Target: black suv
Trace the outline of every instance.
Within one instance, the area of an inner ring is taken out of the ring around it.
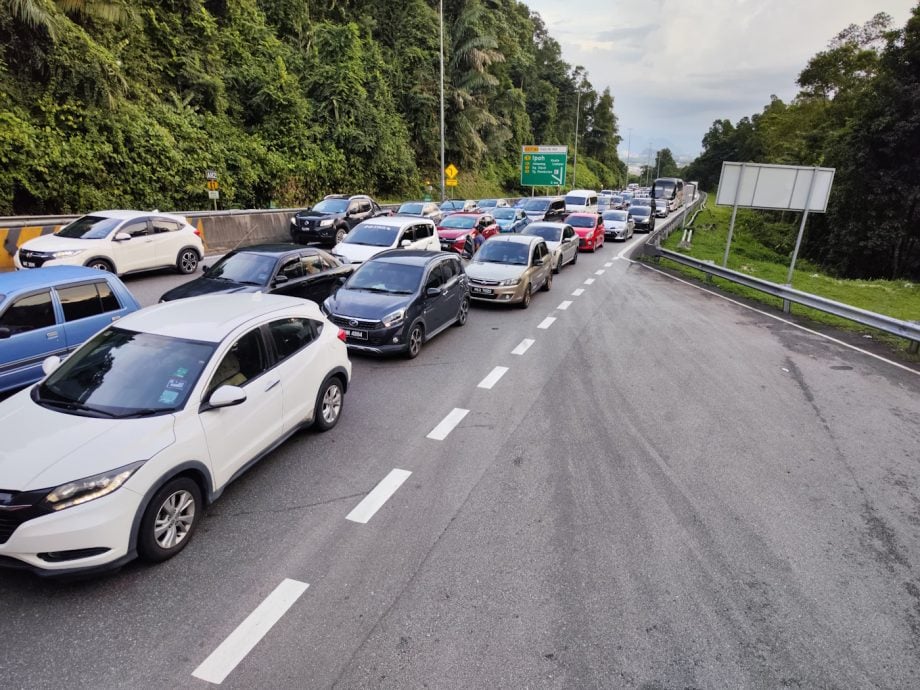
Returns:
[[[352,196],[335,194],[325,196],[323,200],[310,209],[297,213],[291,220],[290,232],[293,241],[299,244],[306,244],[310,242],[318,242],[330,247],[340,242],[349,231],[360,222],[374,217],[392,215],[389,211],[383,210],[375,200],[366,195],[356,195]]]

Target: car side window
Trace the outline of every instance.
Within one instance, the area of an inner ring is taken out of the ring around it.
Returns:
[[[11,334],[24,333],[35,329],[53,326],[56,322],[51,297],[50,290],[19,298],[12,303],[0,317],[0,325],[10,329]]]
[[[65,321],[69,322],[97,315],[120,308],[108,285],[104,283],[91,283],[80,285],[57,288],[57,292],[62,305]],[[100,288],[104,289],[107,299],[103,300]]]
[[[267,359],[263,340],[259,329],[254,329],[244,335],[235,342],[224,356],[212,377],[208,390],[208,395],[222,385],[228,385],[241,386],[260,375],[267,369]]]
[[[433,231],[431,226],[426,224],[422,224],[415,227],[415,236],[416,240],[420,240],[429,238],[433,235]]]
[[[279,275],[285,275],[290,280],[301,278],[304,276],[304,268],[299,258],[295,258],[287,261],[284,263],[279,271]]]
[[[456,264],[452,259],[448,259],[440,264],[443,278],[446,283],[450,283],[456,276],[458,274]]]
[[[349,215],[355,214],[359,212],[359,205],[356,201],[350,203],[347,209],[346,213]]]
[[[317,332],[314,322],[308,319],[298,318],[286,318],[271,322],[268,327],[272,342],[279,362],[285,359],[309,344],[316,338]]]
[[[341,265],[335,258],[329,255],[324,252],[319,251],[315,254],[320,260],[324,269],[338,268]]]
[[[563,239],[571,239],[574,234],[574,230],[569,226],[565,226],[563,230]]]
[[[127,234],[134,238],[142,237],[148,235],[148,228],[147,219],[136,221],[128,223],[120,228],[118,232]]]
[[[322,272],[327,266],[325,265],[321,256],[317,254],[306,254],[301,257],[301,263],[304,274],[308,276]]]
[[[401,245],[404,240],[415,241],[415,230],[414,226],[410,226],[403,229],[400,235],[399,240],[397,246]]]
[[[359,213],[367,213],[371,211],[371,206],[370,202],[366,201],[359,201],[358,204],[358,209]]]
[[[151,227],[153,235],[178,231],[181,227],[178,222],[166,219],[156,218],[151,220]]]
[[[442,265],[439,264],[432,267],[427,277],[425,286],[426,290],[430,288],[440,288],[444,282],[444,278],[442,270]]]

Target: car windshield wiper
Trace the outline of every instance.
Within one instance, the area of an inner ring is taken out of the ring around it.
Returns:
[[[237,283],[244,285],[258,286],[262,286],[264,284],[259,282],[254,281],[240,280],[236,280]]]
[[[41,404],[76,411],[84,411],[89,412],[103,416],[113,418],[117,417],[118,415],[86,405],[78,401],[66,400],[52,400],[38,396],[37,401]]]
[[[368,291],[378,293],[389,293],[394,291],[389,290],[385,288],[371,287],[365,287],[363,288],[359,288]]]
[[[163,412],[171,412],[172,408],[142,408],[131,412],[111,415],[114,417],[119,418],[129,418],[149,416]]]

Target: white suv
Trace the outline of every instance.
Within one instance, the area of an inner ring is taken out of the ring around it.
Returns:
[[[257,293],[202,296],[160,304],[129,314],[94,336],[67,359],[48,358],[42,366],[49,375],[40,383],[0,402],[0,566],[26,568],[44,575],[115,567],[138,556],[153,563],[172,557],[187,545],[208,504],[218,497],[227,484],[297,431],[311,425],[325,432],[339,421],[351,372],[342,330],[330,323],[313,302],[293,297]]]
[[[195,271],[204,252],[203,244],[198,231],[180,216],[156,212],[123,211],[111,210],[85,215],[60,229],[57,233],[38,237],[24,243],[13,258],[16,269],[25,269],[51,265],[82,265],[122,275],[131,272],[173,267],[180,273],[189,274]]]
[[[441,251],[440,240],[434,223],[429,219],[416,216],[398,216],[379,217],[363,221],[348,233],[342,241],[335,245],[331,253],[344,263],[361,263],[388,249],[413,249],[433,251]]]

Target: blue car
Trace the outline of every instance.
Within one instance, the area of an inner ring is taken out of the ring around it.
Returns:
[[[530,220],[522,208],[497,208],[494,212],[494,217],[500,228],[501,233],[520,233],[530,222]]]
[[[0,393],[24,387],[43,378],[42,361],[50,355],[66,356],[98,331],[125,315],[140,309],[140,305],[116,275],[98,270],[74,266],[52,266],[32,270],[0,273]]]

